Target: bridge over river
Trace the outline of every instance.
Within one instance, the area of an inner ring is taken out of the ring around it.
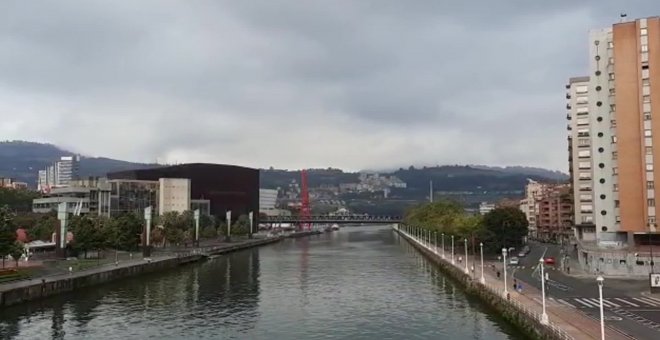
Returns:
[[[400,223],[404,220],[401,216],[397,216],[377,215],[379,216],[361,215],[357,214],[355,215],[319,215],[311,216],[307,218],[299,216],[271,216],[263,218],[260,218],[260,223],[271,224],[282,224],[286,223],[291,224],[373,224],[381,225],[384,224]]]

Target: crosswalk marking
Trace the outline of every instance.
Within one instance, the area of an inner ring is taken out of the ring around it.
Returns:
[[[576,308],[576,306],[568,302],[563,299],[557,299],[558,302],[567,306],[574,308]]]
[[[604,298],[603,301],[603,305],[609,307],[619,308],[621,306],[619,305],[614,303]]]
[[[638,301],[639,301],[643,302],[649,305],[657,307],[660,306],[660,303],[653,300],[646,298],[643,297],[639,298],[632,298]]]
[[[575,301],[585,306],[590,308],[599,307],[599,305],[597,304],[593,304],[587,299],[586,298],[582,299],[578,298],[574,298]]]
[[[658,298],[647,296],[646,298],[657,302],[660,303],[660,298]]]
[[[633,307],[639,307],[639,305],[633,303],[623,299],[619,298],[613,298],[616,300],[627,304]]]

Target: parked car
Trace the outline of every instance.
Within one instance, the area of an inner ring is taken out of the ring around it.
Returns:
[[[517,265],[519,264],[519,260],[518,257],[512,257],[509,262],[510,265]]]
[[[518,257],[524,257],[528,254],[524,251],[522,251],[518,253]]]
[[[546,257],[544,260],[546,265],[554,265],[555,263],[555,258],[553,257]]]

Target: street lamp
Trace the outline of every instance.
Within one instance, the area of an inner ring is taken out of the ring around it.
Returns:
[[[481,262],[481,275],[480,282],[485,285],[484,269],[483,250],[483,242],[480,242],[480,246]]]
[[[546,324],[547,325],[549,323],[548,316],[546,312],[545,288],[544,264],[544,261],[543,257],[539,259],[539,264],[541,269],[542,297],[542,311],[541,318],[540,320],[542,324]]]
[[[451,238],[451,260],[452,264],[455,264],[454,246],[454,235],[452,235]]]
[[[507,249],[502,247],[503,263],[504,285],[503,297],[506,299],[508,296],[507,276],[506,271],[506,261]]]
[[[468,242],[467,238],[464,239],[465,257],[465,273],[469,275],[468,262]]]
[[[598,285],[599,289],[599,295],[600,315],[601,339],[604,340],[605,338],[604,321],[603,300],[603,295],[602,291],[604,279],[602,276],[598,276],[596,280],[597,280]]]
[[[445,259],[445,245],[444,238],[445,234],[443,233],[441,233],[441,238],[442,254],[442,258]]]

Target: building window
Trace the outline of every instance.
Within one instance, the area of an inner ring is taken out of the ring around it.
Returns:
[[[617,143],[617,136],[612,136],[611,139],[612,143]]]
[[[653,199],[647,199],[647,205],[650,207],[655,207],[655,200]]]
[[[645,150],[646,155],[651,155],[653,154],[652,149],[652,147],[651,146],[647,146],[646,145]]]
[[[610,104],[610,110],[611,112],[615,112],[616,110],[616,105],[614,104]]]
[[[615,46],[614,45],[612,41],[608,41],[608,48],[611,49]]]
[[[576,103],[579,104],[587,104],[588,102],[588,97],[586,96],[580,96],[576,98]]]
[[[619,200],[615,200],[614,202],[615,208],[619,208],[620,202]]]
[[[652,100],[650,100],[650,95],[644,95],[643,97],[643,101],[644,103],[648,103]]]
[[[642,79],[649,79],[649,69],[647,68],[643,68],[642,71]]]
[[[618,192],[618,184],[613,184],[613,190],[614,192]]]
[[[646,184],[647,189],[654,189],[654,181],[647,181]]]
[[[605,210],[601,210],[600,214],[601,212],[601,216],[602,214],[603,216],[607,215],[607,211]]]
[[[649,224],[654,224],[656,223],[656,219],[655,216],[652,216],[648,217],[648,220]]]
[[[608,62],[610,65],[614,64],[614,58],[610,57],[608,61]]]
[[[646,130],[644,130],[644,136],[647,137],[651,137],[652,135],[652,130],[648,129]]]
[[[643,115],[644,120],[646,121],[650,121],[651,119],[651,113],[649,112],[645,112]]]
[[[589,162],[579,162],[579,169],[590,169],[591,167],[591,163]]]
[[[650,83],[649,79],[643,79],[642,81],[642,85],[645,86],[649,86],[650,84]]]
[[[640,35],[643,36],[644,36],[648,35],[648,31],[647,28],[641,28],[640,31]]]
[[[613,173],[613,175],[617,175],[618,173],[618,169],[617,167],[613,167],[612,169]]]
[[[579,94],[583,94],[588,92],[588,86],[584,85],[581,85],[576,87],[576,93]]]
[[[619,223],[620,223],[621,219],[620,216],[616,216],[615,219],[616,222]]]
[[[641,52],[648,52],[648,45],[641,45]]]
[[[612,154],[612,160],[617,160],[618,158],[618,153],[617,151],[613,151]]]
[[[609,73],[609,78],[607,79],[611,80],[615,80],[615,76],[614,73]]]
[[[591,150],[582,150],[578,152],[578,157],[581,158],[587,158],[591,156],[590,151]]]
[[[647,163],[646,166],[646,170],[649,171],[653,171],[654,168],[653,163]]]
[[[609,90],[609,94],[611,95],[615,95],[616,91],[615,88],[610,88]]]

